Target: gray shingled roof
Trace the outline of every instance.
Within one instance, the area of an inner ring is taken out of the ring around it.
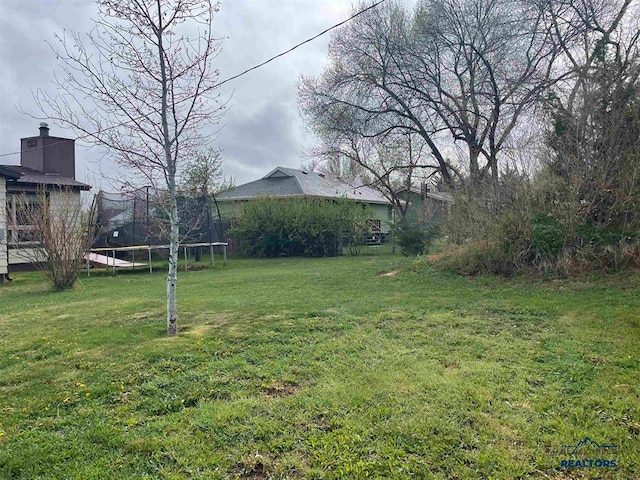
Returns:
[[[265,196],[285,198],[298,197],[333,198],[347,198],[367,203],[390,204],[389,200],[376,190],[367,186],[353,187],[343,180],[331,175],[282,167],[278,167],[263,177],[263,178],[246,184],[240,185],[220,195],[217,200],[224,201],[234,201],[249,200]]]
[[[4,166],[0,165],[0,176],[3,176],[9,178],[15,179],[20,177],[20,174]]]
[[[71,178],[66,177],[55,174],[48,174],[26,167],[14,165],[0,165],[0,168],[8,173],[13,173],[15,178],[14,182],[17,184],[30,184],[52,186],[69,187],[84,190],[88,190],[92,187],[88,185]]]
[[[451,193],[431,190],[427,190],[426,195],[429,198],[439,201],[454,204],[455,202],[453,195]],[[420,188],[411,187],[410,192],[420,195],[422,193]],[[402,192],[408,189],[404,187],[397,192]]]
[[[428,198],[431,198],[440,201],[450,203],[455,203],[455,201],[452,194],[447,192],[429,191],[426,194]]]

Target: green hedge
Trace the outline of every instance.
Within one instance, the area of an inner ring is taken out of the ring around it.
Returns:
[[[268,197],[245,203],[237,225],[229,231],[235,241],[238,255],[254,257],[304,256],[315,257],[335,256],[340,254],[342,246],[348,246],[359,241],[362,235],[353,233],[361,231],[365,216],[365,207],[352,201],[344,200],[333,201],[321,199],[277,199]]]

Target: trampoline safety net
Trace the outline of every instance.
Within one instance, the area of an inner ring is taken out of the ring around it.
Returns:
[[[141,245],[164,245],[169,243],[169,220],[162,205],[163,197],[149,188],[142,188],[134,191],[113,193],[101,191],[95,196],[93,205],[97,231],[93,248],[116,247],[127,247]],[[180,222],[180,243],[206,243],[224,241],[224,225],[210,197],[191,197],[179,196],[178,207]]]

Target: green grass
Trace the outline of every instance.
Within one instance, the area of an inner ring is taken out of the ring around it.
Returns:
[[[14,283],[0,286],[0,479],[371,478],[500,479],[639,478],[640,424],[639,375],[640,280],[633,274],[565,281],[456,277],[400,257],[384,255],[325,259],[231,260],[227,266],[179,274],[179,337],[164,336],[164,274],[92,275],[67,292],[52,293],[36,273],[16,274]],[[600,444],[616,444],[619,450],[602,454],[586,449],[581,458],[616,458],[617,468],[560,469],[560,460],[570,456],[559,448],[588,436]]]

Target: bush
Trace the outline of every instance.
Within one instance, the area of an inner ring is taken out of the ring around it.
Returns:
[[[50,191],[40,190],[35,197],[19,196],[17,208],[22,221],[31,227],[21,231],[25,237],[18,240],[26,247],[24,253],[37,270],[38,269],[55,290],[64,290],[72,288],[84,263],[84,257],[93,243],[94,221],[92,213],[84,210],[79,193],[67,188],[59,187]]]
[[[228,232],[235,238],[238,254],[251,257],[305,256],[316,257],[336,256],[340,253],[343,245],[353,249],[356,243],[356,239],[353,233],[356,225],[364,225],[365,211],[363,206],[348,200],[331,201],[320,199],[284,199],[265,198],[245,203],[239,223]]]
[[[496,256],[495,245],[489,242],[484,242],[475,242],[460,246],[446,252],[441,256],[438,262],[438,266],[443,269],[449,270],[461,275],[477,275],[486,272],[490,272],[493,270],[492,266],[493,260]]]
[[[483,192],[456,192],[454,203],[444,224],[444,231],[452,241],[462,247],[451,251],[442,262],[445,266],[463,274],[480,274],[484,272],[505,275],[530,271],[545,272],[567,275],[579,274],[590,270],[611,271],[640,264],[639,225],[630,221],[615,221],[615,215],[608,222],[594,222],[592,206],[572,184],[554,174],[548,169],[543,169],[530,180],[508,175],[501,179],[497,187],[489,187]]]
[[[448,213],[442,225],[443,232],[451,242],[460,245],[472,239],[481,239],[486,233],[488,226],[491,221],[491,213],[484,203],[471,195],[457,192],[454,196],[456,202],[450,206]]]
[[[533,219],[532,242],[533,249],[537,255],[552,258],[557,256],[563,248],[565,241],[565,228],[558,219],[548,214],[536,214]]]
[[[518,208],[514,208],[495,214],[491,220],[484,223],[482,233],[469,239],[443,257],[440,265],[463,275],[489,273],[510,276],[518,272],[532,271],[553,273],[565,276],[580,274],[593,270],[612,271],[640,265],[640,245],[637,232],[626,232],[619,228],[598,228],[589,223],[584,223],[572,229],[551,213],[537,213],[529,215],[524,203]]]
[[[488,188],[481,197],[473,192],[458,192],[455,196],[455,201],[443,225],[444,233],[461,247],[446,255],[445,265],[462,274],[474,275],[485,272],[510,276],[531,261],[532,253],[533,221],[531,195],[528,183],[514,175],[504,179],[498,189]]]
[[[429,223],[422,225],[416,222],[412,222],[403,216],[392,228],[395,243],[400,247],[401,254],[407,256],[416,256],[426,253],[436,233],[436,228],[435,224]]]

